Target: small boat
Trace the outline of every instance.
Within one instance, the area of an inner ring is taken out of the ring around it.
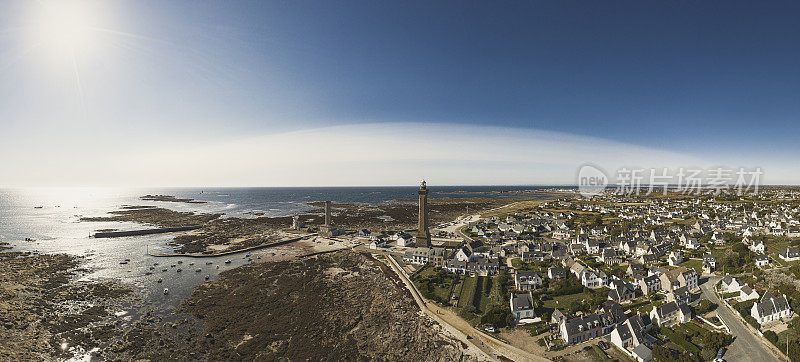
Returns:
[[[165,268],[161,270],[163,271],[161,272],[165,272],[169,269]]]
[[[198,269],[195,270],[195,272],[199,272],[198,273],[202,271],[199,267]]]
[[[156,262],[156,263],[153,264],[153,266],[157,266],[160,264]]]
[[[165,296],[166,295],[170,293],[169,292],[168,288],[165,288],[163,292]]]
[[[155,268],[156,267],[152,266],[148,269],[150,270],[154,270]]]
[[[128,261],[123,261],[119,263],[122,265],[128,264]]]
[[[190,266],[193,266],[194,264],[194,262],[189,263]]]
[[[230,264],[232,261],[229,259],[225,261],[225,264]]]
[[[219,265],[218,266],[217,264],[216,269],[219,269]]]
[[[162,283],[163,281],[162,277],[161,279],[160,277],[157,281],[157,283]]]
[[[206,275],[205,278],[205,280],[209,280],[210,279],[210,275]]]
[[[212,262],[206,262],[206,265],[210,265],[214,263]]]
[[[176,262],[178,263],[176,264],[181,264],[184,262],[180,260]]]
[[[35,206],[34,209],[41,209],[44,207],[42,206]]]
[[[152,275],[153,273],[149,271],[144,274],[146,275]]]
[[[179,268],[176,270],[178,273],[182,272],[182,270],[183,269]]]

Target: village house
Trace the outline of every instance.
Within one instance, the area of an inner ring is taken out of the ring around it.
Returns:
[[[653,338],[646,333],[651,327],[650,318],[646,315],[636,315],[619,324],[610,335],[610,342],[639,362],[646,362],[652,360],[652,352],[650,348]]]
[[[409,263],[418,264],[426,264],[430,263],[438,266],[442,266],[448,258],[449,254],[448,250],[443,248],[431,248],[419,247],[406,251],[403,257],[403,260]]]
[[[742,286],[737,279],[730,276],[725,276],[721,281],[720,286],[723,293],[729,293],[738,292],[741,290]]]
[[[548,269],[548,277],[551,279],[563,279],[567,276],[566,272],[563,267],[558,266],[554,266],[549,268]]]
[[[528,319],[532,319],[536,318],[534,310],[534,305],[532,296],[530,292],[526,294],[513,294],[510,299],[511,312],[515,319],[515,323],[520,323],[521,320]]]
[[[668,271],[660,275],[661,283],[661,288],[667,292],[680,287],[685,286],[691,291],[698,289],[698,274],[692,269],[688,269],[684,267],[680,267],[675,269]]]
[[[686,305],[679,305],[673,301],[654,308],[650,313],[651,319],[655,325],[657,325],[661,327],[674,325],[674,324],[687,322],[692,318],[691,309]]]
[[[800,248],[796,247],[793,247],[789,248],[785,248],[781,249],[779,253],[779,257],[787,261],[793,261],[800,260]]]
[[[662,288],[661,283],[661,279],[655,275],[644,277],[639,279],[639,285],[644,295],[648,295],[660,291]]]
[[[635,298],[635,291],[632,287],[625,283],[616,283],[615,287],[608,291],[608,299],[612,300],[619,303],[625,302]]]
[[[524,271],[515,273],[514,277],[515,287],[517,290],[526,291],[534,290],[542,285],[543,281],[542,277],[538,271]]]
[[[770,261],[767,255],[758,255],[754,258],[754,262],[756,266],[760,267],[764,267],[770,265]]]
[[[690,303],[692,295],[688,288],[684,286],[673,290],[667,293],[666,298],[666,302],[675,302],[679,305],[685,305]]]
[[[791,310],[785,296],[776,297],[767,292],[763,296],[760,301],[754,304],[751,309],[751,316],[760,324],[762,324],[791,316]]]
[[[759,296],[758,293],[747,285],[745,285],[745,286],[741,288],[739,298],[742,302],[755,299],[758,299]]]
[[[598,288],[606,286],[608,280],[607,276],[604,272],[600,271],[595,271],[587,269],[581,274],[581,281],[583,286],[590,288]]]

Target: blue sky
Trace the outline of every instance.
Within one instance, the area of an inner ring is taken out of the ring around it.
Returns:
[[[384,123],[390,128],[415,123],[451,125],[462,133],[474,132],[476,126],[550,132],[684,154],[736,166],[768,164],[786,173],[800,149],[796,140],[800,126],[800,21],[800,4],[784,1],[767,2],[535,1],[488,2],[404,1],[254,1],[250,2],[162,1],[79,2],[90,11],[94,35],[91,45],[69,57],[45,50],[52,43],[36,44],[28,34],[40,24],[41,4],[13,0],[0,3],[0,150],[10,153],[33,144],[48,144],[45,149],[31,150],[8,170],[35,173],[31,165],[61,165],[65,159],[77,160],[81,169],[92,169],[86,160],[107,154],[101,165],[156,147],[162,155],[212,143],[329,127]],[[138,182],[159,183],[156,175]],[[793,174],[779,180],[800,182]],[[92,182],[79,177],[69,182]],[[236,182],[208,178],[222,184]]]

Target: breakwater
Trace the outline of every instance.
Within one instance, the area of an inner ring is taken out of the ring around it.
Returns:
[[[155,234],[164,233],[186,231],[194,230],[202,227],[198,225],[192,225],[194,226],[174,227],[170,227],[151,229],[134,230],[126,231],[98,232],[93,235],[96,238],[111,238],[118,237],[135,236]]]

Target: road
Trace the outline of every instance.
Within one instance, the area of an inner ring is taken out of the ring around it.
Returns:
[[[506,359],[516,361],[547,361],[547,359],[540,356],[534,355],[528,352],[491,337],[473,327],[449,309],[440,307],[433,303],[426,301],[419,293],[416,288],[402,269],[389,255],[384,254],[389,261],[389,265],[397,274],[409,290],[420,308],[427,315],[444,327],[463,342],[474,347],[473,351],[479,351],[483,353],[482,357],[494,360],[499,360],[498,356],[502,356]]]
[[[734,313],[737,313],[727,307],[717,296],[713,289],[716,284],[723,277],[717,276],[710,276],[706,282],[699,286],[702,292],[701,298],[710,300],[718,305],[717,312],[718,315],[730,329],[732,334],[735,338],[732,344],[728,346],[728,350],[724,356],[725,360],[734,362],[743,361],[774,361],[778,358],[769,347],[765,346],[760,337],[754,335]],[[779,360],[786,360],[781,355]]]

